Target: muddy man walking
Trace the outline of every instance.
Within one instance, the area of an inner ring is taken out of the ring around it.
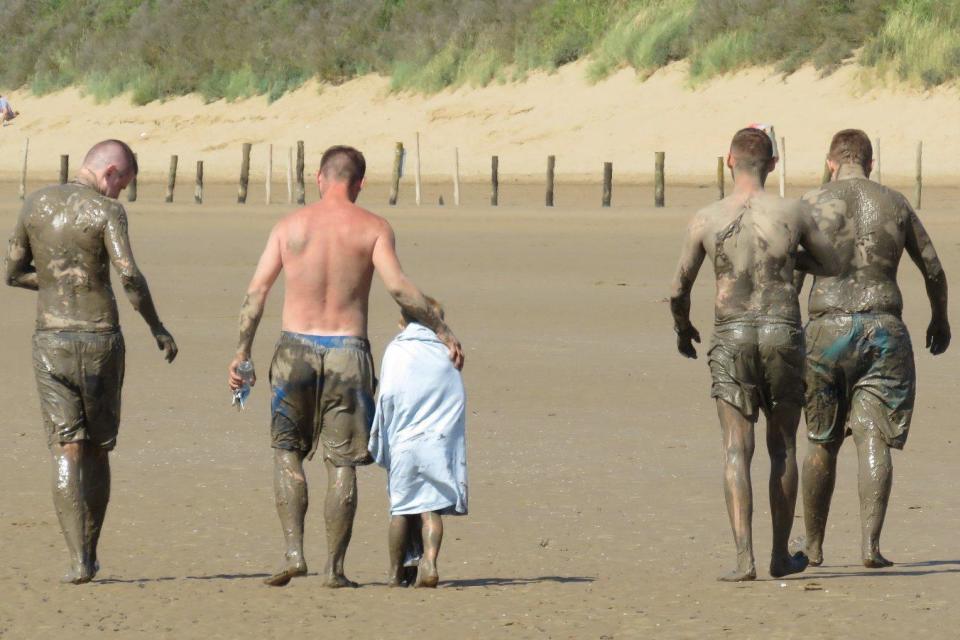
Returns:
[[[893,564],[880,553],[879,541],[892,485],[892,449],[902,449],[906,443],[915,398],[915,374],[912,343],[901,317],[903,302],[896,275],[904,250],[922,273],[932,314],[924,343],[933,356],[945,352],[952,338],[947,315],[947,279],[932,241],[905,196],[868,179],[873,165],[871,141],[863,131],[851,129],[838,132],[832,140],[827,160],[834,178],[827,185],[806,195],[820,227],[830,237],[841,264],[841,272],[834,277],[816,276],[811,287],[808,308],[805,415],[810,443],[802,474],[807,551],[811,564],[822,564],[826,523],[835,481],[838,453],[845,436],[852,434],[858,455],[862,561],[867,568],[883,568]]]
[[[765,178],[775,165],[770,138],[760,130],[749,128],[736,133],[726,162],[734,174],[733,194],[697,213],[689,225],[671,295],[671,306],[680,354],[694,359],[697,354],[692,342],[700,342],[700,335],[689,319],[691,290],[703,260],[709,256],[714,266],[716,279],[715,326],[708,358],[713,382],[711,395],[715,398],[722,432],[725,461],[724,485],[727,508],[737,550],[737,567],[719,579],[725,581],[755,580],[756,573],[752,541],[752,491],[750,467],[754,449],[754,426],[761,411],[766,415],[766,444],[772,462],[769,490],[774,535],[769,574],[776,577],[803,571],[808,564],[804,554],[789,555],[788,541],[794,515],[798,481],[795,441],[803,401],[802,372],[804,351],[797,294],[792,280],[795,267],[825,275],[834,275],[838,268],[829,240],[819,231],[808,205],[763,193]]]
[[[115,447],[118,435],[125,352],[110,275],[110,264],[117,271],[127,297],[146,322],[168,363],[178,355],[175,341],[159,320],[147,283],[134,260],[129,239],[126,211],[116,198],[138,172],[136,160],[126,143],[109,140],[97,144],[87,153],[75,182],[41,189],[27,196],[9,244],[6,269],[7,284],[38,292],[36,331],[33,340],[33,359],[43,418],[53,459],[53,499],[72,564],[63,581],[78,584],[91,581],[99,569],[97,548],[110,494],[109,452]]]
[[[304,520],[309,500],[302,461],[321,449],[328,479],[324,513],[327,537],[326,585],[333,588],[357,586],[344,575],[344,563],[357,503],[356,466],[373,462],[367,449],[374,412],[374,373],[367,335],[368,302],[373,273],[377,272],[391,296],[410,317],[433,330],[446,346],[456,367],[463,367],[461,344],[416,286],[404,275],[396,254],[394,234],[388,222],[354,204],[363,186],[365,163],[362,153],[350,147],[336,146],[324,152],[317,178],[322,199],[285,217],[272,229],[240,311],[240,337],[236,354],[229,367],[229,387],[237,390],[243,383],[236,366],[250,358],[252,345],[269,291],[282,269],[285,273],[285,294],[282,313],[282,332],[270,367],[271,401],[271,435],[274,452],[274,490],[286,548],[282,569],[265,582],[279,587],[308,572],[303,550]]]

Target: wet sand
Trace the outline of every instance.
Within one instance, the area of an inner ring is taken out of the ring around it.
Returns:
[[[235,345],[237,310],[268,230],[287,205],[263,206],[261,191],[251,189],[250,205],[236,206],[234,186],[211,186],[201,208],[184,187],[174,205],[164,205],[159,185],[140,185],[141,201],[129,206],[131,241],[163,319],[182,349],[174,366],[165,365],[143,322],[123,299],[119,301],[128,350],[123,422],[113,462],[113,495],[100,546],[102,571],[91,586],[59,585],[68,560],[49,495],[49,465],[29,355],[35,293],[0,288],[4,331],[0,339],[5,440],[0,455],[0,638],[90,637],[99,634],[180,638],[289,637],[350,633],[360,637],[387,637],[399,624],[424,637],[655,637],[828,638],[843,635],[951,637],[960,620],[954,601],[960,582],[960,504],[952,487],[960,441],[955,424],[957,345],[938,359],[920,351],[929,315],[919,273],[905,260],[900,279],[917,355],[919,388],[913,429],[905,452],[894,453],[895,482],[881,548],[898,566],[876,572],[860,566],[855,448],[845,445],[826,541],[824,566],[778,581],[765,575],[771,535],[766,493],[767,460],[760,436],[754,466],[755,544],[761,580],[743,585],[719,584],[714,577],[733,567],[734,551],[723,503],[719,430],[704,357],[690,362],[676,354],[666,296],[684,226],[696,207],[714,198],[713,188],[670,190],[667,209],[654,210],[650,188],[615,188],[613,209],[599,209],[600,189],[558,186],[556,210],[543,208],[541,188],[502,185],[500,208],[487,207],[487,190],[468,184],[462,207],[414,207],[408,190],[402,206],[389,210],[384,186],[372,185],[360,202],[387,215],[395,226],[402,263],[418,284],[446,304],[448,319],[466,347],[471,516],[447,519],[438,591],[387,589],[385,473],[372,466],[359,471],[359,508],[346,569],[363,588],[333,592],[320,587],[324,550],[321,463],[307,465],[313,500],[307,519],[306,553],[312,575],[275,590],[260,582],[281,563],[281,533],[272,498],[266,372],[279,327],[280,289],[273,292],[253,352],[261,381],[243,414],[231,409],[225,370]],[[960,233],[954,208],[958,190],[927,191],[922,215],[950,278],[960,276]],[[377,362],[396,329],[397,309],[379,284],[372,296],[370,334]],[[693,320],[708,342],[712,316],[712,278],[701,278],[693,294]],[[0,185],[0,231],[9,235],[18,206],[14,185]],[[424,201],[435,203],[440,188],[428,186]]]

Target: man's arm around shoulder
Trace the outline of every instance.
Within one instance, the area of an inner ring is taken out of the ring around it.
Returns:
[[[800,243],[806,251],[798,252],[796,263],[796,269],[815,275],[829,277],[840,275],[842,267],[831,242],[818,226],[814,213],[814,209],[806,200],[798,201],[798,223],[800,227]]]
[[[442,318],[433,310],[419,289],[404,273],[397,256],[394,232],[386,220],[379,219],[380,229],[373,248],[372,260],[376,270],[389,293],[401,308],[409,315],[435,332],[440,340],[448,347],[451,359],[458,370],[463,368],[464,356],[461,344]]]

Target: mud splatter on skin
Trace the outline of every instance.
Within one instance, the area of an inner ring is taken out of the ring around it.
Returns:
[[[699,333],[689,320],[690,292],[705,257],[713,263],[716,282],[715,318],[719,332],[737,337],[723,348],[732,355],[725,365],[711,353],[711,368],[714,378],[713,390],[723,434],[725,465],[725,498],[737,552],[737,567],[719,580],[736,582],[756,579],[752,542],[752,487],[749,469],[754,450],[754,424],[758,416],[753,399],[756,395],[767,419],[767,448],[771,458],[770,498],[774,535],[769,573],[777,577],[802,571],[808,562],[802,554],[791,556],[787,546],[795,508],[798,479],[795,448],[795,438],[800,416],[800,399],[777,394],[779,388],[801,388],[800,366],[787,367],[786,352],[797,352],[796,361],[801,361],[800,311],[793,276],[796,267],[820,273],[837,273],[837,266],[828,242],[814,222],[809,204],[764,195],[762,176],[736,175],[733,195],[698,212],[688,228],[670,299],[679,352],[687,357],[696,358],[693,342],[700,342]],[[758,360],[749,369],[757,379],[741,380],[737,371],[724,371],[735,363],[754,358]],[[766,329],[785,326],[792,329],[787,345],[769,342],[780,333]],[[769,380],[787,378],[787,385],[771,385]]]
[[[75,584],[90,582],[98,571],[97,547],[109,499],[110,487],[109,451],[113,448],[119,423],[119,402],[123,373],[123,349],[119,329],[117,306],[110,279],[110,264],[116,269],[130,302],[145,319],[168,362],[178,354],[176,344],[159,319],[146,282],[134,260],[129,241],[125,209],[118,202],[101,194],[92,185],[94,180],[44,188],[26,198],[7,248],[6,284],[38,292],[34,362],[53,462],[53,500],[72,563],[63,581]]]
[[[922,273],[932,313],[925,344],[935,356],[948,348],[951,336],[947,313],[947,280],[935,249],[919,218],[903,195],[868,179],[868,174],[856,163],[839,166],[835,181],[805,195],[821,227],[831,239],[843,270],[835,277],[816,276],[810,292],[809,305],[811,320],[808,331],[828,331],[836,325],[850,326],[849,335],[838,336],[831,344],[814,344],[816,336],[809,336],[806,420],[811,426],[811,444],[802,473],[806,530],[806,551],[815,565],[823,561],[822,545],[835,481],[837,457],[845,432],[852,432],[858,452],[862,558],[864,565],[872,569],[893,564],[880,554],[879,541],[890,493],[893,472],[889,447],[902,447],[909,427],[915,381],[910,339],[901,320],[903,299],[895,278],[904,249]],[[871,349],[869,326],[882,325],[884,342]],[[887,348],[891,335],[899,340],[897,348]],[[823,362],[833,357],[836,364],[823,371]],[[813,436],[832,430],[832,437]],[[836,416],[822,409],[827,404]],[[856,345],[858,350],[852,353],[849,345]]]

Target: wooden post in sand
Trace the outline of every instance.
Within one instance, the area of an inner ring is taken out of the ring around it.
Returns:
[[[195,204],[202,204],[203,200],[203,161],[198,160],[196,164],[196,177],[194,198]]]
[[[922,206],[922,141],[917,142],[916,157],[915,195],[915,209],[919,210]]]
[[[420,145],[420,135],[417,131],[415,138],[415,201],[418,207],[421,205],[421,198],[422,194],[421,187],[421,168]]]
[[[460,205],[460,178],[459,155],[458,148],[454,147],[454,162],[453,185],[453,194],[455,207]]]
[[[547,158],[545,206],[549,207],[554,207],[555,176],[555,156],[550,154]]]
[[[402,164],[404,151],[402,142],[395,143],[395,150],[392,174],[391,187],[389,198],[389,205],[394,206],[397,204],[399,193],[399,185],[402,169]]]
[[[878,184],[882,184],[881,156],[881,148],[880,139],[879,136],[876,140],[876,149],[874,165],[875,169],[875,177]]]
[[[718,194],[718,200],[722,200],[725,196],[725,167],[724,158],[721,156],[717,158],[717,164],[716,175]]]
[[[785,197],[786,169],[785,137],[780,137],[779,162],[779,191],[781,199]]]
[[[491,186],[492,188],[490,201],[492,206],[498,206],[499,194],[499,177],[498,173],[499,165],[499,157],[495,155],[491,159]]]
[[[823,185],[828,184],[832,179],[832,172],[828,164],[825,160],[822,182]]]
[[[305,184],[304,180],[305,152],[304,141],[297,141],[296,177],[296,195],[297,203],[301,205],[305,204]]]
[[[655,152],[655,207],[661,208],[665,206],[665,152]]]
[[[26,184],[27,168],[29,148],[29,137],[25,141],[23,155],[22,168],[19,189],[19,200],[25,200]]]
[[[242,159],[239,185],[237,202],[243,205],[246,201],[249,178],[251,143],[243,143],[242,148]]]
[[[69,167],[69,155],[60,155],[59,184],[64,184],[68,181]]]
[[[271,203],[272,195],[272,184],[273,162],[273,146],[271,143],[268,147],[265,181],[265,204],[269,205]]]
[[[602,207],[610,207],[612,198],[612,183],[613,167],[612,162],[604,162],[603,167],[603,180],[602,203]]]
[[[178,155],[171,155],[168,176],[165,200],[166,203],[172,203],[174,200],[174,193],[178,163]]]
[[[135,202],[137,199],[137,176],[138,175],[134,174],[133,178],[128,188],[128,202]],[[137,154],[134,154],[134,158],[137,159]]]
[[[288,147],[286,171],[287,195],[287,204],[293,204],[293,151],[292,147]]]

